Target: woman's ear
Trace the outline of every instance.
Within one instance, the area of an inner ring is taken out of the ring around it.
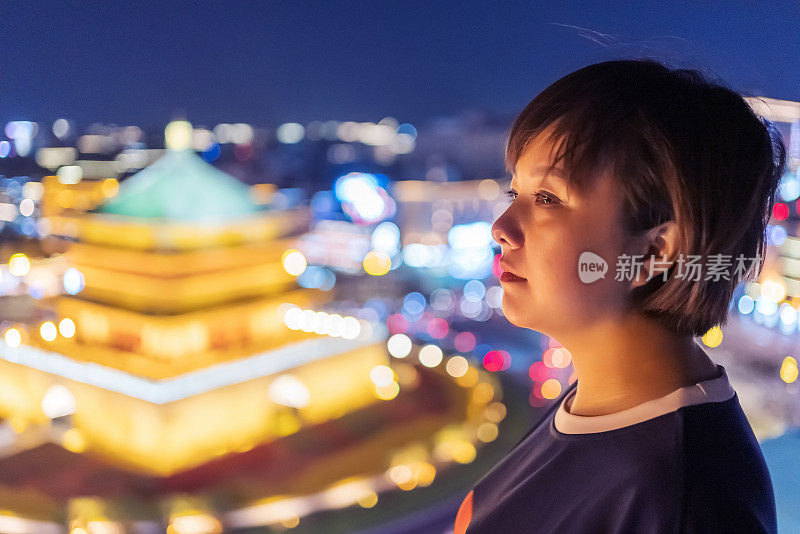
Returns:
[[[673,265],[680,253],[681,244],[680,232],[676,222],[669,220],[643,232],[638,242],[638,249],[633,253],[645,256],[641,260],[641,268],[638,273],[635,272],[630,284],[630,289],[642,286],[652,279],[658,276],[665,277],[667,272]]]

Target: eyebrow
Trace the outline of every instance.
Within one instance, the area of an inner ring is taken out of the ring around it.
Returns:
[[[543,176],[542,180],[540,184],[541,185],[550,177],[554,178],[555,185],[564,190],[557,192],[557,194],[561,200],[567,202],[571,200],[573,193],[571,190],[571,185],[567,179],[564,170],[558,167],[551,168],[547,165],[543,165],[534,168],[531,173],[531,176]],[[514,180],[518,179],[514,173],[508,186],[510,187]]]
[[[563,185],[567,186],[569,185],[564,172],[563,169],[557,167],[551,168],[546,165],[542,165],[534,168],[531,173],[531,176],[542,176],[546,178],[551,177],[556,178],[556,181]],[[512,176],[512,180],[517,177],[515,172]]]
[[[566,178],[563,169],[556,167],[552,168],[552,169],[548,166],[540,166],[535,168],[534,168],[531,174],[534,176],[539,175],[548,175],[557,178],[562,181],[566,181]]]

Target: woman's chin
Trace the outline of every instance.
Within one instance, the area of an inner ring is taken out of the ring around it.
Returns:
[[[504,317],[512,324],[519,327],[535,329],[531,324],[531,318],[524,315],[524,313],[519,313],[515,307],[507,304],[504,301],[501,308],[503,312]]]

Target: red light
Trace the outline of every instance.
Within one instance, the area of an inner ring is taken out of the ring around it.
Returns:
[[[447,336],[449,329],[449,325],[444,319],[440,318],[432,318],[427,325],[427,332],[433,337],[437,339],[441,339]]]
[[[511,361],[510,355],[506,351],[500,350],[492,350],[487,352],[483,359],[483,365],[486,370],[492,372],[496,372],[508,369],[510,365]]]
[[[392,314],[387,319],[387,326],[391,334],[404,333],[408,331],[408,322],[402,314]]]
[[[242,145],[237,145],[234,149],[234,154],[235,158],[239,161],[246,161],[252,158],[254,154],[254,148],[252,144],[244,144]]]
[[[788,206],[784,203],[778,202],[773,207],[772,214],[774,219],[778,221],[786,220],[789,214],[789,210]]]
[[[531,379],[537,382],[542,382],[546,380],[550,377],[550,373],[545,363],[541,361],[537,361],[532,364],[529,369],[529,375]]]
[[[465,331],[457,334],[454,339],[454,344],[457,350],[463,352],[468,352],[474,349],[476,345],[476,339],[474,335],[470,332]]]
[[[555,350],[556,349],[551,347],[544,351],[543,355],[542,356],[542,362],[548,367],[554,367],[552,355]]]
[[[501,254],[496,254],[493,260],[492,269],[492,273],[499,279],[503,271],[502,270],[500,266],[500,262]]]

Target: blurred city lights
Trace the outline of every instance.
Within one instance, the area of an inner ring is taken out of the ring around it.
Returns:
[[[418,356],[420,363],[427,367],[436,367],[441,363],[443,356],[442,351],[438,346],[429,344],[422,347],[419,352]]]
[[[307,262],[305,257],[298,249],[289,249],[282,254],[281,260],[283,267],[286,271],[288,273],[293,276],[298,276],[304,272],[307,266]]]
[[[387,349],[391,355],[397,358],[405,358],[412,351],[412,342],[410,338],[404,334],[394,334],[387,340]]]
[[[50,321],[45,321],[40,327],[40,336],[46,341],[53,341],[56,339],[58,330],[55,324]]]
[[[75,323],[69,318],[63,318],[59,323],[58,328],[59,332],[63,337],[67,338],[71,338],[75,335],[76,329]]]

